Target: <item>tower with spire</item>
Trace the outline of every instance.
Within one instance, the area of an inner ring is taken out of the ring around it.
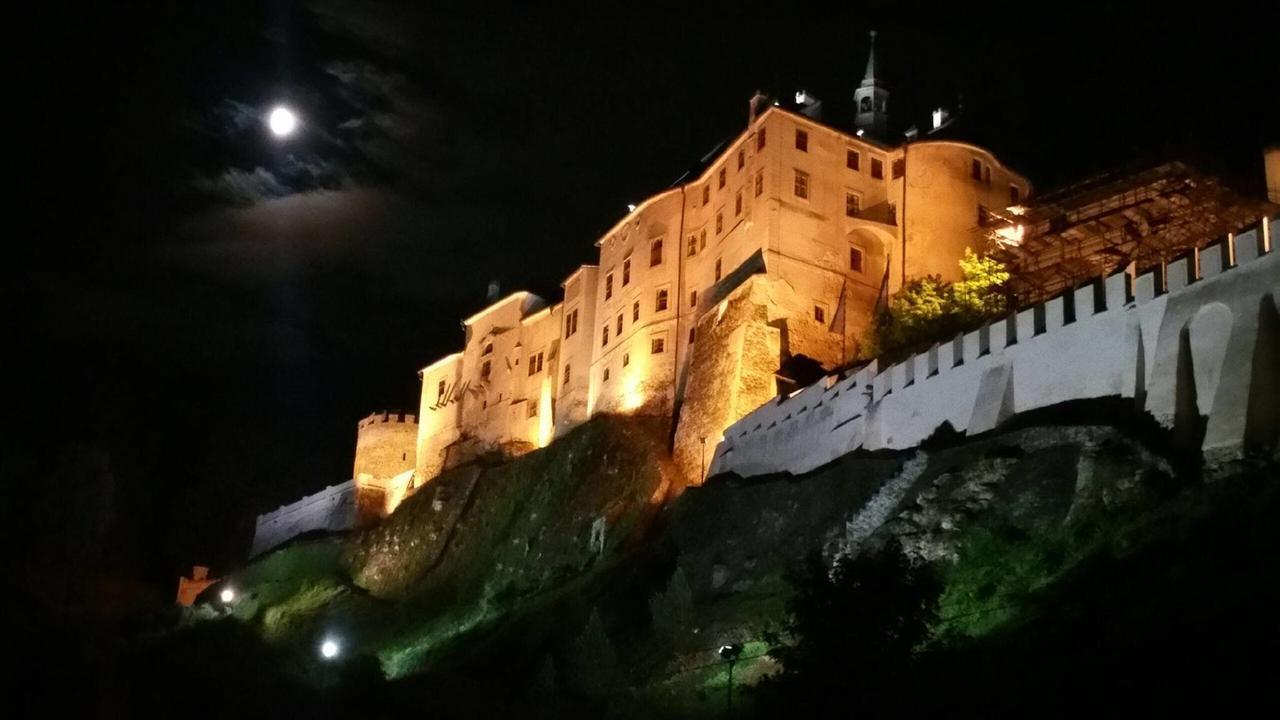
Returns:
[[[887,101],[889,93],[876,76],[876,50],[875,45],[876,31],[872,30],[870,34],[870,48],[863,80],[854,93],[856,112],[854,124],[856,129],[874,136],[885,137],[888,127]]]

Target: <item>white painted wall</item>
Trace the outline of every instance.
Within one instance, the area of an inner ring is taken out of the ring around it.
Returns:
[[[319,492],[257,517],[250,557],[254,557],[303,533],[315,530],[340,531],[348,530],[354,527],[356,486],[354,479],[336,485],[330,486]]]
[[[1074,292],[1076,320],[1068,321],[1062,296],[1043,304],[1044,331],[1036,334],[1036,306],[1020,311],[1013,322],[1000,321],[880,371],[874,363],[854,372],[830,376],[788,398],[766,404],[728,428],[716,449],[710,473],[732,472],[742,476],[808,472],[854,450],[904,449],[916,446],[945,422],[970,435],[991,430],[1011,415],[1072,400],[1111,397],[1136,398],[1161,425],[1173,427],[1176,411],[1179,352],[1184,331],[1192,360],[1197,406],[1209,423],[1202,449],[1223,456],[1241,452],[1262,306],[1280,300],[1280,258],[1263,243],[1257,230],[1228,238],[1233,252],[1227,256],[1224,243],[1202,250],[1197,257],[1169,264],[1170,293],[1157,293],[1154,274],[1137,277],[1130,300],[1124,273],[1105,279],[1105,300],[1096,308],[1092,286]]]

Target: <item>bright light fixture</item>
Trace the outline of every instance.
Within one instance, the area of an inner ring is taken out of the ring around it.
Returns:
[[[235,600],[236,595],[233,589],[228,587],[221,590],[219,595],[220,599],[223,603],[230,603]]]
[[[633,212],[637,209],[637,205],[633,204],[628,204],[627,206],[629,212]]]
[[[296,130],[298,123],[297,117],[289,108],[282,106],[277,106],[270,113],[268,117],[268,124],[272,133],[278,137],[284,137],[290,135]]]
[[[339,653],[341,648],[338,642],[330,638],[326,638],[322,643],[320,647],[320,652],[323,658],[328,659],[334,659]]]

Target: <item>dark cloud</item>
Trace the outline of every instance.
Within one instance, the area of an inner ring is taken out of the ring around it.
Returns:
[[[283,183],[272,173],[261,167],[257,167],[250,171],[245,171],[238,168],[230,168],[215,178],[197,178],[192,182],[196,189],[218,200],[234,205],[250,205],[264,200],[281,197],[292,193],[293,189]]]

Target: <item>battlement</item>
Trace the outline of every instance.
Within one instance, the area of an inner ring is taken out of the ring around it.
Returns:
[[[353,479],[336,485],[329,486],[318,492],[304,497],[299,500],[258,516],[250,556],[255,556],[296,536],[313,530],[340,531],[347,530],[354,526],[356,485]]]
[[[373,413],[367,417],[362,419],[358,422],[358,429],[361,430],[372,425],[383,424],[417,424],[417,416],[412,414],[401,411],[382,411]]]
[[[1246,425],[1245,416],[1270,418],[1275,408],[1250,408],[1249,384],[1268,371],[1250,368],[1258,359],[1254,348],[1265,323],[1257,316],[1269,297],[1274,313],[1280,262],[1273,251],[1275,218],[1265,218],[1245,231],[1218,239],[1175,260],[1131,276],[1123,272],[1078,287],[933,347],[886,368],[875,362],[835,375],[756,409],[726,429],[712,462],[711,473],[732,472],[745,476],[776,472],[806,472],[855,449],[903,449],[917,445],[945,423],[968,435],[989,431],[1014,414],[1071,400],[1115,396],[1133,398],[1164,426],[1175,427],[1178,400],[1189,395],[1179,384],[1178,374],[1194,373],[1194,386],[1190,393],[1209,422],[1202,448],[1238,448],[1256,428]]]

